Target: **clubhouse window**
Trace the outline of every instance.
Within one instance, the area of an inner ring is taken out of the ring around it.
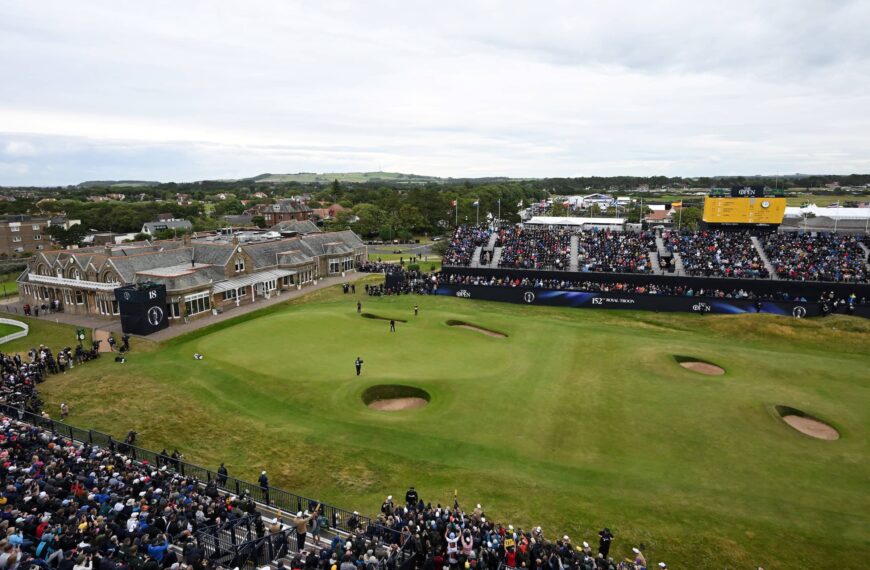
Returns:
[[[193,315],[210,310],[210,296],[209,292],[203,292],[201,293],[185,296],[186,315]]]
[[[75,303],[79,305],[84,304],[84,294],[82,291],[78,290],[75,293]]]
[[[180,303],[177,301],[173,301],[167,305],[167,311],[169,318],[176,319],[181,317],[180,307]]]
[[[244,259],[236,259],[234,268],[236,273],[244,272],[245,268],[245,264]]]
[[[229,290],[223,292],[223,300],[226,301],[233,300],[237,298],[241,299],[247,295],[247,287],[241,287],[243,288]]]

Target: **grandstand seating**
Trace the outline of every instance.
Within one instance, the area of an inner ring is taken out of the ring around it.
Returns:
[[[746,232],[726,232],[718,230],[702,230],[694,232],[665,232],[663,243],[667,249],[679,255],[679,266],[690,276],[796,280],[801,281],[868,282],[868,253],[865,248],[870,244],[870,235],[851,236],[828,233],[783,233],[761,234],[756,238]],[[495,246],[501,251],[497,266],[504,269],[569,271],[574,260],[577,271],[620,273],[653,273],[651,254],[657,251],[656,235],[651,232],[622,232],[607,230],[530,229],[517,226],[499,228],[495,233]],[[460,226],[455,232],[443,260],[444,266],[470,266],[475,249],[484,245],[493,232],[485,228]],[[572,235],[577,243],[572,251]]]
[[[649,273],[653,269],[650,260],[650,252],[656,250],[655,234],[651,232],[636,233],[626,232],[616,232],[608,230],[586,230],[579,233],[578,254],[580,261],[580,270],[587,271],[625,273]]]
[[[565,270],[569,268],[571,251],[570,244],[571,231],[565,230],[555,230],[529,229],[517,227],[508,227],[499,230],[495,246],[503,248],[498,265],[503,268],[548,270]]]
[[[492,232],[489,228],[469,226],[459,226],[454,232],[449,243],[448,249],[444,256],[443,261],[444,265],[461,266],[468,266],[471,264],[473,255],[477,247],[484,245],[488,241]]]
[[[800,232],[771,234],[763,239],[764,250],[779,277],[783,279],[805,281],[868,282],[868,275],[865,250],[861,247],[861,236],[842,235],[831,233],[807,233]]]

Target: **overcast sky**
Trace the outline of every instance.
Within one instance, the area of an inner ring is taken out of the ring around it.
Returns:
[[[262,172],[389,171],[446,176],[684,175],[870,172],[870,5],[869,1],[729,2],[475,1],[202,1],[2,0],[0,10],[0,184],[66,184],[95,179],[190,180],[252,176]]]

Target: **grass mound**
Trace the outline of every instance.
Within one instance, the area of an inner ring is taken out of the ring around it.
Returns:
[[[451,319],[446,321],[447,326],[458,327],[476,331],[489,336],[500,338],[507,338],[507,334],[475,325],[464,321]]]

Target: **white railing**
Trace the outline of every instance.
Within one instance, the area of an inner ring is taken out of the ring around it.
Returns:
[[[0,345],[10,341],[27,336],[29,333],[29,325],[23,322],[4,318],[0,318],[0,324],[4,324],[21,328],[23,330],[0,337]]]
[[[112,291],[121,285],[117,283],[106,283],[76,279],[67,278],[52,276],[38,275],[31,273],[28,276],[30,282],[52,285],[69,286],[106,291]]]

